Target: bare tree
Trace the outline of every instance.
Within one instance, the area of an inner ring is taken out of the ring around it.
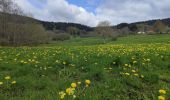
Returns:
[[[111,23],[108,21],[102,21],[98,23],[98,27],[107,27],[111,26]]]
[[[80,34],[80,30],[78,28],[74,27],[68,27],[67,30],[67,32],[74,36],[76,36]]]
[[[160,33],[164,33],[166,31],[167,27],[166,25],[159,20],[158,21],[157,20],[153,26],[153,30],[156,32]]]
[[[22,15],[24,15],[23,11],[20,8],[14,1],[15,0],[0,0],[0,12],[1,10],[0,17],[0,44],[17,46],[24,45],[30,45],[42,43],[46,42],[48,36],[47,35],[42,25],[41,25],[33,19],[21,16]]]
[[[112,24],[108,21],[101,21],[103,22],[99,22],[98,26],[95,28],[95,30],[98,34],[104,38],[104,43],[105,43],[107,38],[113,38],[113,39],[117,38],[118,35],[112,27],[110,25]]]
[[[0,0],[0,11],[6,13],[10,13],[11,12],[11,8],[12,2],[11,0]]]

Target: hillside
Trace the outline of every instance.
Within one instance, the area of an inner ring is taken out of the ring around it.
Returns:
[[[24,16],[14,15],[9,14],[5,14],[6,17],[12,17],[13,20],[10,20],[15,23],[16,22],[22,22],[24,20],[25,23],[37,22],[43,25],[43,26],[46,30],[50,30],[51,31],[55,29],[55,30],[66,31],[68,27],[74,27],[82,31],[89,32],[89,31],[93,31],[94,29],[94,27],[92,27],[76,23],[59,22],[53,22],[43,21],[36,19]],[[159,20],[163,22],[166,25],[170,27],[170,18],[165,18],[167,19],[159,19],[144,21],[137,22],[131,23],[121,23],[117,25],[113,26],[113,28],[121,29],[125,27],[129,27],[130,29],[134,27],[132,26],[138,25],[136,24],[141,24],[154,25],[155,22]],[[4,20],[2,18],[2,15],[4,15],[4,13],[0,13],[0,20]],[[18,18],[20,20],[17,20]],[[16,18],[17,16],[17,19]]]
[[[170,27],[170,18],[165,18],[167,19],[158,19],[145,21],[141,21],[132,23],[121,23],[117,25],[113,26],[114,27],[115,27],[119,29],[126,27],[130,27],[138,24],[143,24],[150,25],[150,26],[154,25],[155,22],[159,20],[164,24]]]
[[[50,22],[44,21],[40,21],[38,22],[42,23],[45,28],[45,29],[49,30],[53,30],[54,29],[59,30],[66,31],[68,27],[75,27],[80,30],[83,30],[87,32],[88,31],[92,31],[93,29],[94,28],[85,25],[74,23],[59,22]]]
[[[155,22],[159,20],[165,24],[165,25],[170,26],[170,18],[165,18],[167,19],[158,19],[145,21],[138,22],[132,23],[130,24],[143,24],[144,23],[150,25],[154,25]]]
[[[32,18],[24,16],[11,14],[0,13],[0,20],[4,20],[3,17],[4,15],[5,19],[10,19],[10,22],[13,23],[23,23],[24,20],[24,23],[31,23],[36,22],[43,25],[46,30],[52,30],[57,29],[55,30],[67,31],[65,30],[69,27],[75,27],[80,30],[88,31],[92,31],[93,29],[93,28],[88,26],[76,23],[72,23],[60,22],[53,22],[41,21],[37,19]]]

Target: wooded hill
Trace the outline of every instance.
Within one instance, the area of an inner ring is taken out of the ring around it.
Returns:
[[[64,31],[68,31],[66,30],[70,27],[74,27],[78,29],[86,32],[93,31],[95,27],[92,27],[76,23],[58,22],[53,22],[43,21],[36,19],[24,16],[17,15],[11,14],[7,14],[6,17],[10,17],[11,19],[13,16],[13,20],[10,20],[15,23],[15,22],[18,23],[18,21],[21,22],[24,20],[25,23],[33,23],[31,22],[42,24],[45,29],[50,31],[57,30]],[[119,29],[126,27],[129,27],[133,32],[133,28],[130,27],[133,27],[139,24],[146,24],[152,26],[156,23],[155,22],[159,20],[164,24],[170,27],[170,18],[165,18],[167,19],[161,19],[151,20],[138,22],[132,23],[121,23],[117,25],[111,27]],[[0,13],[0,19],[3,20],[1,16],[3,16],[1,15],[5,13]],[[19,20],[14,19],[17,17]]]
[[[80,24],[75,23],[55,22],[41,21],[33,18],[20,15],[12,14],[0,13],[0,41],[1,45],[5,45],[7,44],[19,46],[17,45],[26,45],[30,44],[30,45],[34,44],[45,43],[49,41],[50,40],[66,40],[70,38],[70,36],[84,36],[86,37],[93,36],[112,37],[116,38],[115,37],[122,35],[135,34],[139,31],[144,30],[147,25],[147,31],[149,30],[153,30],[154,25],[157,21],[161,22],[161,27],[159,28],[162,28],[170,26],[170,18],[164,19],[152,20],[139,22],[133,23],[127,24],[129,23],[122,23],[115,26],[109,27],[111,26],[103,27],[92,27]],[[158,24],[156,28],[160,26],[158,22]],[[159,30],[156,32],[160,33]],[[141,29],[141,26],[145,26],[143,27]]]
[[[144,24],[152,26],[159,20],[160,21],[164,24],[170,27],[170,18],[165,18],[167,19],[158,19],[145,21],[141,21],[132,23],[121,23],[117,25],[114,26],[112,26],[117,28],[120,29],[124,27],[131,27],[135,25],[142,24]]]

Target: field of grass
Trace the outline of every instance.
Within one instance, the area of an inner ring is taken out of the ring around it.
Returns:
[[[62,42],[55,42],[49,45],[52,46],[56,46],[56,44],[59,45],[64,46],[62,45],[69,46],[71,45],[72,46],[82,45],[80,46],[84,45],[82,46],[93,45],[98,45],[107,44],[105,43],[110,44],[141,44],[156,43],[165,43],[170,44],[170,35],[168,34],[161,35],[162,34],[158,35],[133,35],[126,37],[121,37],[116,40],[118,41],[113,41],[109,38],[105,40],[102,38],[98,37],[82,38],[75,38]],[[103,42],[105,41],[106,43]]]
[[[87,38],[81,39],[79,38],[60,43],[37,47],[24,47],[16,48],[4,47],[0,47],[0,100],[59,100],[62,98],[65,100],[133,100],[158,100],[159,96],[160,100],[170,100],[170,35],[163,35],[149,36],[143,35],[145,36],[136,36],[124,37],[120,38],[116,41],[112,41],[108,39],[106,44],[103,44],[103,40],[99,38]]]

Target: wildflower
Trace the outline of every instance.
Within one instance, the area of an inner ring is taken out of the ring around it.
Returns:
[[[77,86],[77,84],[76,83],[72,83],[71,86],[72,88],[76,88]]]
[[[165,97],[163,96],[158,96],[158,100],[165,100]]]
[[[116,62],[113,62],[113,64],[116,64]]]
[[[137,71],[133,70],[131,71],[134,73]]]
[[[125,64],[126,68],[128,65],[129,64]]]
[[[150,62],[150,59],[147,59],[148,62]]]
[[[0,85],[3,85],[3,82],[0,82]]]
[[[92,84],[91,83],[91,81],[89,80],[85,80],[85,83],[88,85]]]
[[[73,95],[74,100],[76,97],[76,95]]]
[[[64,98],[66,94],[66,92],[65,94],[62,90],[60,93],[59,91],[60,99],[64,99]]]
[[[109,67],[110,70],[113,70],[111,69],[113,68]]]
[[[64,65],[66,65],[66,62],[63,62]]]
[[[78,82],[78,85],[82,84],[80,83],[82,82]]]
[[[141,78],[144,78],[143,74],[142,76],[141,74]]]
[[[162,89],[160,89],[159,92],[161,94],[166,94],[166,90]]]
[[[74,90],[76,89],[73,88],[68,88],[67,87],[66,92],[68,95],[73,95],[74,94]]]
[[[133,64],[137,63],[137,61],[133,61]]]
[[[24,63],[24,60],[19,61],[22,63]]]
[[[134,73],[134,76],[138,76],[140,75],[136,73],[135,75]]]
[[[129,73],[125,73],[125,75],[129,76],[130,74]]]
[[[134,60],[136,58],[132,57],[131,59]]]
[[[56,63],[59,63],[59,60],[56,60]]]
[[[6,76],[5,79],[8,80],[12,78],[10,76]]]
[[[16,81],[12,81],[11,84],[16,84]]]

